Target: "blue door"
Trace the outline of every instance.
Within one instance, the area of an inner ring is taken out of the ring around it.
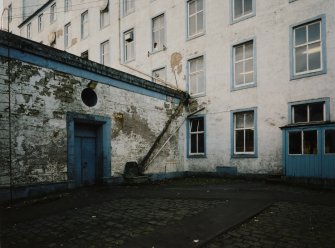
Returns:
[[[75,131],[75,164],[74,177],[77,185],[91,185],[96,183],[96,166],[97,162],[96,153],[96,131],[93,127],[81,125],[77,125]]]

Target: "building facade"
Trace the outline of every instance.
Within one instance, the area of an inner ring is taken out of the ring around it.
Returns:
[[[235,168],[238,173],[280,173],[291,176],[335,178],[334,165],[335,122],[334,53],[335,36],[334,17],[335,2],[331,0],[278,0],[274,1],[258,0],[228,0],[224,1],[208,0],[152,0],[138,1],[134,0],[104,1],[55,0],[46,2],[29,17],[22,19],[12,30],[24,37],[120,70],[163,84],[187,91],[191,97],[188,112],[201,110],[187,119],[179,137],[183,139],[183,171],[214,171],[223,166]],[[5,6],[15,3],[5,0]]]

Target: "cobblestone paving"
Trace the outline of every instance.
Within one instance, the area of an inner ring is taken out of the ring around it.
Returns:
[[[115,248],[120,246],[128,239],[141,235],[145,235],[154,231],[157,227],[162,226],[176,222],[188,216],[194,216],[207,209],[215,206],[222,202],[217,200],[213,201],[191,200],[149,199],[118,199],[78,209],[69,210],[63,213],[31,221],[16,224],[6,228],[3,233],[3,248],[19,247],[22,248],[27,247],[31,248],[38,247],[69,247],[74,248],[99,247],[111,247]]]
[[[246,248],[250,247],[289,248],[306,248],[335,248],[335,207],[315,205],[308,205],[300,203],[292,203],[280,202],[273,205],[268,209],[263,212],[246,223],[229,232],[218,237],[203,248]]]

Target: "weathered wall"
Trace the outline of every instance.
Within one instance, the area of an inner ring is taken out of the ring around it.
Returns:
[[[66,116],[67,112],[72,112],[110,117],[112,121],[111,143],[112,149],[112,176],[120,176],[123,172],[125,163],[129,161],[139,161],[147,152],[164,126],[177,104],[173,101],[165,101],[119,89],[114,87],[98,83],[95,91],[98,96],[98,104],[93,107],[86,106],[81,99],[81,93],[87,86],[90,81],[86,79],[21,62],[16,60],[11,60],[11,89],[12,95],[11,108],[12,152],[13,184],[28,184],[40,182],[57,182],[67,180],[67,143]],[[0,76],[1,87],[1,127],[0,131],[1,159],[5,163],[1,162],[0,184],[8,183],[8,166],[7,160],[8,154],[8,97],[6,77]],[[172,139],[152,164],[148,171],[160,172],[181,170],[181,160],[177,151],[178,143],[177,139]],[[6,65],[6,60],[1,57],[1,68]],[[177,124],[172,124],[171,129]]]

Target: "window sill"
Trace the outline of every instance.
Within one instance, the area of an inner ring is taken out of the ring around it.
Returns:
[[[258,158],[257,154],[234,154],[231,156],[231,159],[248,158]]]
[[[131,10],[128,12],[123,14],[123,16],[124,18],[130,15],[135,12],[135,10]]]
[[[206,158],[208,157],[204,154],[202,155],[188,155],[187,158],[191,159],[196,158],[197,159],[202,158]]]
[[[153,55],[167,50],[167,48],[163,48],[161,49],[153,51],[155,50],[152,50],[150,53],[150,55]]]
[[[231,25],[238,23],[245,20],[253,17],[256,16],[256,13],[252,12],[254,13],[252,13],[248,15],[246,15],[242,17],[236,19],[232,19],[231,21]]]
[[[100,31],[101,31],[111,25],[109,24],[104,25],[106,26],[100,27]]]
[[[202,93],[200,93],[192,95],[190,93],[190,97],[193,98],[198,98],[206,96],[206,93],[204,92]]]
[[[303,78],[316,76],[324,74],[328,73],[327,72],[324,68],[323,70],[314,72],[307,73],[296,75],[291,75],[290,81],[291,80],[295,80]]]
[[[189,41],[200,37],[205,35],[205,31],[202,32],[198,34],[192,35],[194,36],[189,36],[187,37],[187,41]]]
[[[130,60],[126,60],[125,59],[124,64],[132,63],[131,62],[135,61],[135,58],[134,58]]]
[[[241,86],[232,86],[231,91],[236,91],[245,89],[257,87],[257,84],[256,83],[253,83],[249,84]]]

